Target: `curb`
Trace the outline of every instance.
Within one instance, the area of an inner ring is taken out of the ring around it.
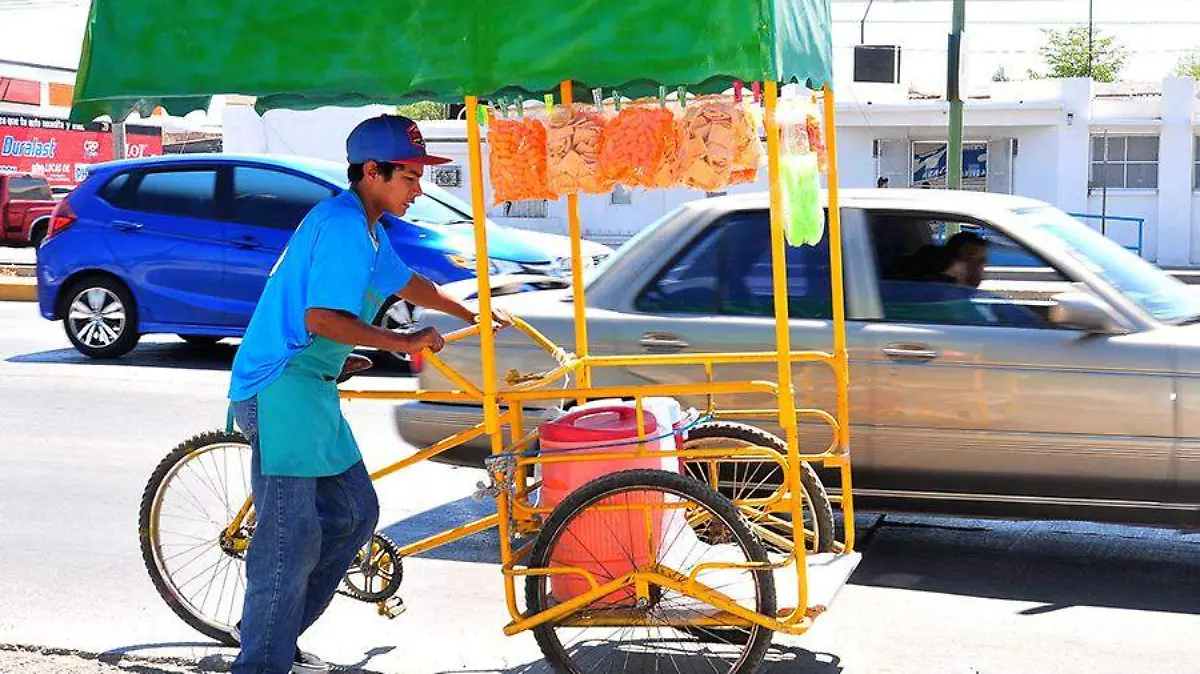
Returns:
[[[21,277],[0,277],[0,301],[14,301],[37,302],[37,286],[35,278]]]

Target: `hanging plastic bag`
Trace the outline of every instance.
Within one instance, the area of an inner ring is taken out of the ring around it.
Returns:
[[[489,173],[495,205],[512,201],[557,199],[549,187],[547,167],[547,131],[542,121],[534,117],[510,119],[492,117],[488,127]]]
[[[819,244],[824,235],[824,211],[821,204],[819,158],[810,141],[808,120],[813,107],[807,100],[783,99],[777,109],[776,116],[782,146],[780,160],[780,182],[785,232],[788,243],[794,246]]]
[[[686,106],[682,121],[682,142],[679,152],[679,181],[688,187],[709,192],[720,191],[729,185],[732,172],[735,140],[733,103],[721,101],[698,101],[694,104]]]
[[[761,117],[758,106],[747,104],[736,104],[733,121],[733,127],[735,138],[730,184],[753,183],[757,178],[759,169],[763,162],[765,155],[759,132]]]
[[[577,105],[557,106],[550,115],[547,129],[548,149],[548,180],[550,189],[559,196],[578,193],[600,194],[611,191],[615,183],[601,174],[599,163],[600,146],[605,124],[605,115],[594,107]]]
[[[664,186],[659,184],[663,170],[675,163],[675,150],[677,146],[677,132],[674,114],[669,110],[659,107],[634,106],[623,109],[606,124],[601,139],[599,158],[600,172],[607,180],[630,187],[650,188]]]

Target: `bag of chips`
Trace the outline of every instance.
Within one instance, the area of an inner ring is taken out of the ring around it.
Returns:
[[[715,101],[699,102],[686,108],[682,121],[682,144],[679,151],[678,168],[680,182],[690,188],[707,191],[719,191],[729,185],[732,172],[735,141],[734,120],[734,106],[732,102]]]
[[[556,195],[550,190],[547,169],[547,131],[541,120],[533,117],[514,119],[494,118],[490,120],[487,139],[489,148],[489,175],[492,187],[494,204],[500,204],[511,201],[557,199]]]
[[[761,120],[758,106],[749,104],[736,104],[733,121],[735,137],[732,171],[729,184],[753,183],[757,178],[759,169],[765,156],[759,131]]]
[[[669,168],[675,164],[675,150],[677,146],[677,132],[674,113],[662,107],[627,107],[619,112],[606,124],[601,137],[599,160],[599,169],[605,179],[629,187],[662,187],[659,181],[669,178],[660,174],[671,173]]]
[[[601,141],[605,125],[605,118],[601,111],[582,105],[557,106],[550,114],[547,129],[548,155],[548,181],[551,191],[560,196],[581,192],[593,194],[600,194],[610,191],[616,183],[602,175],[599,165]]]

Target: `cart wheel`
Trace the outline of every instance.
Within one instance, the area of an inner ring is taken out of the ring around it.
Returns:
[[[777,463],[768,461],[740,460],[732,461],[685,459],[682,463],[684,473],[714,487],[724,496],[734,501],[751,498],[766,498],[784,482],[784,471]],[[835,538],[832,506],[825,488],[811,465],[802,462],[800,477],[804,498],[802,505],[808,553],[830,552],[834,550]],[[770,448],[783,455],[787,452],[787,442],[773,434],[751,425],[735,422],[716,421],[700,424],[689,430],[683,449],[728,448],[754,446]],[[755,534],[760,538],[769,551],[791,552],[784,539],[791,539],[790,513],[764,513],[745,508],[740,508]]]
[[[155,588],[174,613],[202,634],[232,646],[238,644],[231,631],[241,617],[245,588],[245,555],[252,533],[252,524],[227,537],[224,530],[251,494],[251,448],[245,437],[237,433],[209,432],[190,439],[178,446],[159,463],[147,484],[142,497],[139,520],[140,541],[143,560]]]
[[[749,529],[731,502],[703,483],[683,475],[655,470],[634,470],[607,475],[570,494],[553,511],[534,544],[529,569],[583,568],[592,572],[601,586],[635,569],[685,577],[705,562],[766,563],[768,554]],[[593,672],[699,672],[750,674],[760,666],[771,643],[773,631],[743,621],[698,598],[665,586],[651,585],[639,592],[632,586],[621,588],[561,619],[533,628],[534,635],[544,655],[559,674],[589,674]],[[776,606],[774,579],[771,570],[705,567],[696,577],[699,584],[722,594],[744,609],[774,617]],[[529,575],[526,580],[527,615],[536,615],[588,590],[588,582],[579,574]],[[740,629],[745,639],[723,639],[707,628]],[[646,518],[647,504],[666,504],[649,510],[654,517]],[[712,546],[704,540],[721,540]]]

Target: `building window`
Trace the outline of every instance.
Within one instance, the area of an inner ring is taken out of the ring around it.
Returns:
[[[1200,136],[1196,136],[1194,140],[1194,151],[1193,155],[1194,163],[1194,169],[1193,173],[1194,177],[1194,190],[1200,191]]]
[[[633,201],[633,195],[632,190],[625,186],[618,184],[614,188],[611,194],[610,204],[615,205],[631,205]]]
[[[549,207],[549,202],[545,200],[527,200],[523,201],[517,201],[505,202],[503,208],[503,215],[506,217],[519,218],[544,218],[548,217]]]
[[[1091,168],[1089,182],[1092,188],[1127,189],[1157,189],[1159,164],[1159,137],[1152,135],[1093,135],[1091,147]]]

